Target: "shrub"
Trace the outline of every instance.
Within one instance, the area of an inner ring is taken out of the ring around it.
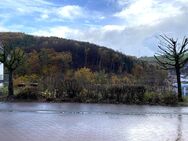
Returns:
[[[166,104],[167,105],[173,105],[178,103],[178,99],[176,95],[174,93],[168,92],[167,93],[162,95],[162,103]]]
[[[7,94],[8,96],[8,86],[3,86],[1,87],[0,88],[0,95],[6,96]]]
[[[140,104],[138,103],[143,103],[143,99],[145,91],[145,88],[141,86],[135,86],[117,85],[85,85],[85,87],[83,91],[81,92],[83,100],[84,99],[86,99],[86,101],[95,102],[115,103],[135,103]],[[86,97],[83,97],[84,96]]]
[[[84,67],[85,68],[80,68],[80,69],[76,71],[74,75],[75,79],[81,83],[93,83],[95,78],[95,74],[88,68]]]
[[[184,96],[183,98],[183,102],[184,102],[188,103],[188,96]]]
[[[38,95],[36,90],[31,88],[25,88],[21,90],[20,91],[18,94],[16,94],[15,98],[21,100],[37,100],[39,96],[40,95]]]
[[[75,80],[67,80],[63,81],[63,91],[65,91],[65,93],[69,96],[67,97],[73,98],[79,95],[82,89],[81,85]]]
[[[147,104],[157,104],[172,105],[177,104],[178,100],[176,95],[171,92],[160,93],[150,92],[146,92],[144,96],[144,102]]]
[[[113,100],[119,103],[142,103],[143,101],[144,94],[145,92],[145,88],[142,86],[134,86],[118,85],[112,85],[107,88],[108,94],[108,98],[109,100]]]
[[[55,100],[57,95],[56,90],[52,91],[51,91],[47,89],[43,92],[42,93],[42,97],[46,99],[46,101],[51,101]]]
[[[161,95],[153,92],[146,92],[144,95],[144,103],[149,104],[159,104],[161,101]]]
[[[80,92],[78,96],[79,100],[79,102],[94,103],[102,102],[102,96],[101,91],[98,90],[100,90],[98,86],[99,85],[85,85]]]
[[[79,97],[80,100],[78,101],[83,102],[87,102],[88,96],[88,90],[84,88],[83,88],[80,93],[78,97]]]

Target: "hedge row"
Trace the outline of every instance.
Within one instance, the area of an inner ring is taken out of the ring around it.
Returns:
[[[137,86],[117,85],[105,85],[81,84],[76,81],[76,80],[73,80],[69,81],[64,81],[62,86],[63,86],[61,90],[59,92],[58,97],[64,96],[71,98],[77,98],[75,99],[79,102],[96,102],[115,103],[143,103],[144,98],[145,88],[142,86]]]
[[[151,93],[146,92],[146,90],[144,86],[138,86],[116,85],[105,85],[81,84],[75,80],[65,80],[67,81],[63,81],[59,88],[54,88],[54,90],[44,90],[28,87],[30,88],[21,88],[19,92],[16,96],[17,99],[35,100],[40,100],[42,99],[46,101],[53,101],[64,102],[62,101],[71,102],[75,102],[94,103],[114,103],[135,104],[168,104],[172,105],[177,103],[177,100],[176,95],[167,92],[162,94],[158,93]]]

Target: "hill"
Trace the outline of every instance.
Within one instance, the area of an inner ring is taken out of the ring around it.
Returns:
[[[152,64],[156,64],[157,63],[155,57],[140,57],[139,59],[143,61],[145,61]]]
[[[20,47],[22,48],[28,53],[34,50],[39,51],[43,48],[49,48],[53,49],[57,52],[70,52],[72,56],[72,61],[71,65],[72,69],[76,69],[84,67],[87,67],[95,71],[104,70],[107,72],[111,72],[115,73],[122,72],[126,72],[130,73],[134,65],[134,64],[139,61],[134,57],[125,55],[121,53],[105,47],[100,46],[86,42],[83,42],[61,38],[53,37],[43,37],[28,35],[23,33],[7,32],[0,32],[0,40],[2,40],[2,42],[6,42],[11,45],[15,47]]]

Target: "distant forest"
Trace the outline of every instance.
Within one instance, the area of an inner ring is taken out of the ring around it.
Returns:
[[[52,49],[57,52],[65,52],[70,53],[72,57],[71,68],[74,69],[85,67],[89,68],[94,71],[98,71],[102,70],[108,73],[120,73],[124,72],[131,73],[131,71],[133,67],[138,61],[135,57],[125,55],[121,53],[105,47],[103,47],[93,44],[87,42],[83,42],[54,37],[41,37],[29,35],[23,33],[19,33],[3,32],[4,33],[0,33],[0,39],[3,41],[7,42],[13,46],[15,47],[19,47],[23,48],[26,52],[26,53],[30,53],[35,50],[35,51],[39,52],[42,48]]]

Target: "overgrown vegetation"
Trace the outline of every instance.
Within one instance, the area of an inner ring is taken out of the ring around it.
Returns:
[[[32,36],[18,33],[1,33],[0,36],[3,40],[10,41],[12,45],[21,47],[25,52],[26,56],[23,63],[14,73],[15,100],[28,100],[66,102],[75,102],[98,103],[115,103],[138,104],[175,104],[176,100],[175,95],[171,93],[167,86],[169,86],[167,79],[167,72],[162,70],[156,65],[151,64],[123,54],[106,48],[83,42],[62,39],[53,37],[49,38]]]

